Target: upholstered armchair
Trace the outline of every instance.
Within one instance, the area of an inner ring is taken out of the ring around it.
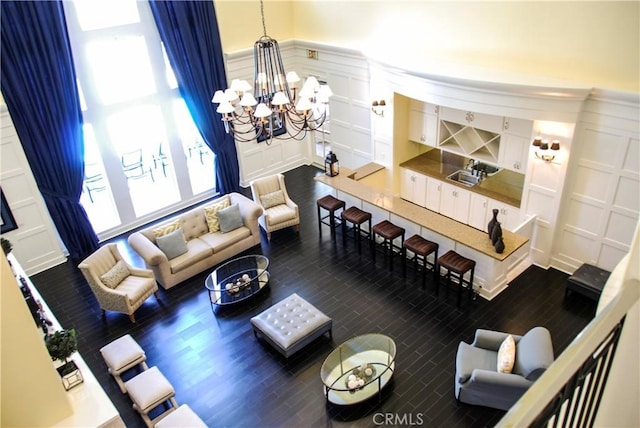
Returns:
[[[128,314],[131,322],[135,322],[134,311],[143,304],[145,300],[153,294],[158,298],[158,287],[152,270],[136,268],[127,263],[122,257],[115,244],[108,244],[103,246],[81,262],[78,266],[92,290],[101,308],[103,316],[106,310]]]
[[[266,231],[268,240],[270,240],[272,232],[281,229],[294,226],[298,232],[300,221],[298,205],[289,198],[286,188],[283,174],[277,174],[275,175],[255,180],[250,183],[254,201],[262,206],[264,210],[263,214],[259,219],[259,224]]]
[[[511,373],[504,373],[498,372],[498,354],[501,346],[509,334],[505,333],[480,329],[476,330],[474,342],[470,344],[460,342],[456,357],[455,396],[461,402],[495,408],[507,411],[541,375],[552,363],[554,359],[553,347],[549,331],[543,327],[536,327],[527,332],[524,336],[512,335],[515,342],[515,357]]]

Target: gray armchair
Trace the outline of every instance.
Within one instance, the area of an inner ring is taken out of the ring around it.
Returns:
[[[513,335],[516,345],[515,361],[512,373],[498,373],[497,368],[497,355],[501,344],[508,335],[507,333],[478,329],[475,334],[475,338],[472,344],[461,342],[458,347],[456,358],[455,393],[456,399],[465,403],[495,408],[507,411],[541,375],[552,363],[554,359],[553,347],[549,331],[543,327],[535,327],[523,336]]]

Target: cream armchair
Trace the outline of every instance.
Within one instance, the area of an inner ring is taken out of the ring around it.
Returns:
[[[268,240],[271,240],[271,232],[288,227],[295,226],[297,233],[299,230],[300,219],[298,205],[289,198],[286,188],[283,174],[277,174],[272,176],[257,179],[251,182],[251,188],[254,201],[262,206],[264,210],[263,214],[259,219],[259,224],[266,231]]]
[[[158,287],[152,270],[136,268],[127,263],[122,257],[115,244],[108,244],[103,246],[81,262],[78,266],[87,281],[100,305],[103,316],[106,310],[128,314],[131,322],[135,322],[134,311],[143,304],[145,300],[153,294],[158,298]]]

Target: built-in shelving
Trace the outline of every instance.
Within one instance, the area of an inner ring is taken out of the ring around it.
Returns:
[[[500,134],[465,125],[444,120],[441,120],[439,147],[446,150],[460,154],[464,156],[497,164],[500,150]]]

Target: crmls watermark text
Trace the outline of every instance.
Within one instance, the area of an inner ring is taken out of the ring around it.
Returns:
[[[375,413],[373,416],[373,423],[379,426],[383,425],[396,426],[414,426],[423,425],[423,413],[405,413],[401,414],[393,413]]]

